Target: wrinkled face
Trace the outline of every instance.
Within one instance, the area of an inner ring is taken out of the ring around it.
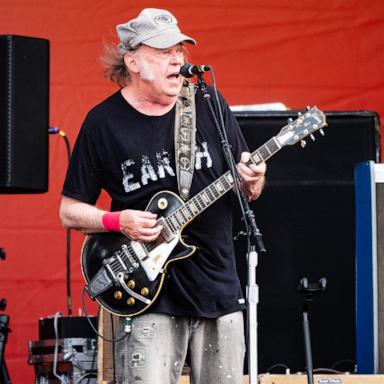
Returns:
[[[184,64],[185,58],[185,50],[182,44],[178,44],[169,48],[163,49],[157,49],[143,45],[139,47],[135,53],[135,59],[137,67],[137,73],[139,77],[142,89],[144,89],[148,92],[151,92],[160,97],[163,96],[173,97],[178,95],[183,82],[183,78],[180,74],[180,67]]]

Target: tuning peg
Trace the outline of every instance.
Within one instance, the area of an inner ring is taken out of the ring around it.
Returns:
[[[289,123],[293,122],[293,118],[291,117],[287,119],[288,123]]]
[[[312,141],[315,141],[316,139],[314,135],[312,134],[310,134],[310,137]]]
[[[310,106],[306,106],[306,110],[308,111],[312,108]]]
[[[323,129],[320,129],[319,131],[322,136],[325,136],[325,133]]]
[[[300,143],[301,147],[304,148],[305,148],[307,143],[306,142],[305,140],[301,140]]]
[[[300,112],[298,112],[297,115],[300,116],[303,114]]]

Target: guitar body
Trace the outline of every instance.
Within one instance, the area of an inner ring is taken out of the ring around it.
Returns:
[[[173,261],[188,257],[197,249],[182,242],[181,231],[177,231],[173,239],[167,242],[161,239],[151,243],[143,244],[132,241],[120,233],[98,233],[87,236],[84,242],[81,253],[81,263],[83,275],[86,281],[88,293],[95,299],[107,310],[115,315],[131,317],[143,312],[152,305],[160,293],[168,265]],[[174,192],[162,191],[153,196],[145,210],[156,214],[160,217],[167,217],[184,203]],[[125,282],[132,291],[146,298],[149,302],[144,302],[134,297],[125,290],[120,282],[112,277],[119,272],[123,273]],[[147,248],[148,254],[141,260],[134,250],[143,246]],[[117,259],[119,255],[126,268],[125,270]],[[106,289],[99,294],[94,295],[95,291]],[[151,271],[155,269],[155,276]],[[109,279],[113,284],[108,283]],[[112,274],[109,269],[113,269]]]

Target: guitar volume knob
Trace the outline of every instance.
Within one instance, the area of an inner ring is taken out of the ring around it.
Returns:
[[[136,284],[134,280],[129,280],[127,284],[128,288],[133,289],[135,288]]]
[[[119,291],[115,291],[114,294],[114,298],[117,300],[121,300],[123,296],[122,292],[118,290]]]
[[[141,295],[146,296],[150,295],[149,294],[149,289],[146,287],[145,287],[141,289]]]
[[[127,303],[130,307],[131,306],[135,305],[135,299],[133,297],[129,297],[127,301]]]

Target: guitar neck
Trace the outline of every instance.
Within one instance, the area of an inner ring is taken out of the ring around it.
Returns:
[[[194,219],[198,215],[234,187],[235,182],[230,171],[228,171],[209,185],[169,215],[166,219],[167,224],[170,225],[173,230],[178,230]],[[252,164],[259,164],[263,161],[265,161],[271,157],[281,149],[281,146],[275,137],[272,137],[271,139],[256,150],[251,154],[250,159],[247,163],[248,166]]]
[[[276,137],[274,136],[264,144],[252,153],[249,160],[246,164],[249,166],[253,163],[253,164],[257,165],[264,161],[265,162],[266,161],[280,150],[282,147]]]

